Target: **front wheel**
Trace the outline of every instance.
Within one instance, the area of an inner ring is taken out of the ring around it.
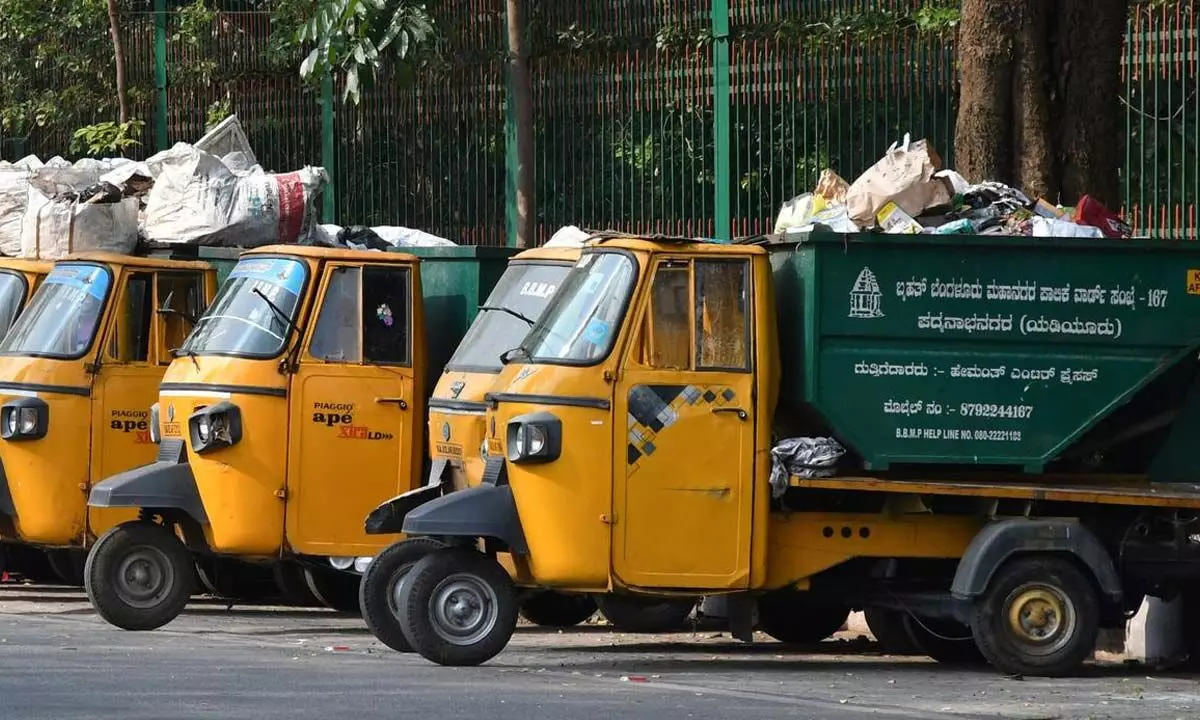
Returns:
[[[920,652],[943,664],[966,666],[982,665],[985,659],[974,639],[970,628],[956,621],[943,618],[919,617],[906,613],[902,620],[905,631],[913,646]]]
[[[88,554],[84,571],[84,584],[89,600],[99,615],[110,624],[131,631],[153,630],[168,624],[183,611],[193,591],[194,579],[194,562],[191,553],[177,537],[165,527],[150,522],[136,521],[116,526],[102,536]]]
[[[321,604],[330,609],[347,614],[360,615],[359,593],[360,577],[353,573],[321,568],[304,568],[304,577],[308,588]]]
[[[526,597],[521,603],[520,614],[527,621],[538,626],[556,628],[573,627],[587,620],[595,614],[597,606],[594,600],[586,595],[561,593],[553,591],[538,591]]]
[[[610,594],[597,597],[596,602],[602,614],[618,631],[633,633],[660,633],[675,632],[684,629],[696,603],[694,599],[678,599]]]
[[[364,574],[359,587],[359,603],[363,619],[369,631],[380,641],[397,652],[408,653],[414,652],[400,627],[399,606],[404,580],[414,565],[431,552],[445,548],[444,544],[432,538],[418,537],[400,541],[388,547],[372,560]]]
[[[994,667],[1006,673],[1056,677],[1071,674],[1093,653],[1098,634],[1099,610],[1096,594],[1090,579],[1070,562],[1054,557],[1029,557],[1011,561],[1000,569],[993,578],[985,595],[975,607],[971,619],[972,632],[981,652]]]
[[[518,615],[518,603],[515,589],[507,572],[494,560],[472,549],[447,547],[428,554],[414,565],[402,585],[400,603],[400,622],[404,635],[413,649],[427,659],[444,666],[477,666],[492,658],[504,649],[515,631]]]

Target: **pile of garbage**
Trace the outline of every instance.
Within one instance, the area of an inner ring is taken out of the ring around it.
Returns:
[[[69,162],[58,156],[44,162],[32,155],[14,163],[0,162],[0,255],[51,260],[82,251],[134,252],[140,244],[181,244],[249,248],[272,244],[319,244],[332,247],[385,249],[389,247],[420,245],[455,245],[451,241],[416,230],[396,227],[341,227],[319,225],[318,199],[330,180],[325,168],[308,166],[289,173],[269,173],[260,165],[236,116],[230,116],[194,144],[181,142],[141,163],[122,158]]]
[[[780,211],[774,230],[776,234],[822,231],[842,233],[869,231],[891,234],[935,234],[1006,235],[1044,237],[1131,238],[1131,226],[1092,197],[1084,195],[1073,209],[1058,206],[1040,198],[1035,201],[1019,190],[999,182],[987,181],[972,184],[954,170],[943,168],[941,158],[925,140],[912,141],[907,133],[901,143],[893,144],[884,156],[850,185],[831,169],[824,170],[815,189],[787,201]]]

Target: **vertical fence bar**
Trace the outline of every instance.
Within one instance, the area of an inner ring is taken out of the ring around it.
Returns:
[[[721,240],[732,240],[730,133],[731,135],[729,17],[728,0],[713,0],[711,21],[713,42],[713,84],[714,208],[714,238]]]
[[[326,223],[335,223],[337,210],[336,195],[336,168],[334,96],[334,85],[331,71],[327,70],[322,77],[321,88],[321,104],[322,108],[321,131],[321,149],[322,163],[329,177],[329,182],[323,193],[323,218]]]
[[[167,60],[166,56],[167,36],[167,19],[166,0],[154,0],[154,21],[155,35],[153,56],[156,97],[155,126],[155,151],[167,150],[169,144],[168,129],[168,115],[169,109],[167,93]]]

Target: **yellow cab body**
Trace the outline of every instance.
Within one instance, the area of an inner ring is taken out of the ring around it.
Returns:
[[[89,487],[106,477],[154,460],[156,449],[149,436],[149,410],[172,355],[190,331],[192,322],[215,292],[216,273],[208,263],[175,261],[104,253],[82,253],[57,261],[0,346],[0,454],[9,509],[0,508],[0,532],[11,539],[44,546],[80,546],[130,516],[127,512],[87,508]]]
[[[204,530],[210,549],[219,554],[266,558],[292,553],[328,556],[371,555],[387,539],[364,534],[363,519],[381,500],[413,487],[419,480],[424,445],[425,341],[418,260],[406,254],[270,245],[244,254],[162,381],[158,409],[163,443],[182,439],[208,523]]]
[[[488,457],[501,457],[521,532],[506,541],[523,543],[525,552],[514,553],[515,577],[520,584],[590,592],[618,589],[651,593],[712,594],[804,586],[809,576],[855,557],[958,557],[978,529],[978,517],[914,516],[884,522],[872,515],[870,532],[862,532],[863,515],[773,510],[769,483],[772,422],[778,397],[780,367],[774,293],[768,253],[754,246],[616,239],[590,244],[543,317],[491,389],[487,423]]]
[[[483,475],[484,464],[482,453],[485,437],[485,396],[504,367],[500,356],[519,345],[531,326],[519,316],[536,322],[580,255],[580,250],[567,248],[534,248],[515,255],[489,296],[485,309],[480,311],[442,373],[429,401],[428,426],[431,460],[446,460],[454,490],[478,485]]]
[[[14,258],[0,258],[0,339],[5,335],[54,265],[49,261]]]

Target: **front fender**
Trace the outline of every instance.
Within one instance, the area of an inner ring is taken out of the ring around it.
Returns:
[[[208,520],[190,464],[177,460],[162,459],[170,456],[169,451],[161,452],[158,461],[113,476],[95,485],[91,490],[88,501],[89,506],[101,508],[177,509],[182,511],[202,525],[207,524]]]
[[[0,462],[0,514],[9,518],[15,518],[16,514],[15,508],[8,485],[7,479],[2,462]]]
[[[528,555],[529,551],[522,529],[511,487],[507,485],[483,484],[436,498],[409,512],[403,522],[402,531],[409,536],[434,536],[496,539],[504,543],[512,554]]]
[[[452,485],[452,478],[449,469],[449,463],[445,458],[432,461],[429,479],[426,485],[406,492],[383,503],[368,514],[364,524],[366,534],[372,535],[401,533],[406,516],[413,510],[445,494]]]

